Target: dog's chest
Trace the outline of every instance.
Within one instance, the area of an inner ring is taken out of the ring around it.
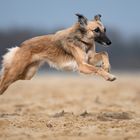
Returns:
[[[59,70],[73,71],[77,71],[78,69],[78,65],[75,59],[71,59],[63,61],[62,60],[60,61],[55,62],[48,59],[46,61],[49,65],[49,66]],[[88,54],[84,51],[85,52],[84,55],[84,62],[87,62],[88,60]],[[85,50],[88,48],[84,48]],[[84,45],[83,47],[85,47]]]

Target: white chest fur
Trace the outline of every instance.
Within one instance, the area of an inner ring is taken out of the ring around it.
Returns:
[[[55,68],[59,70],[64,70],[73,71],[77,71],[78,70],[78,66],[76,62],[77,61],[72,60],[74,61],[69,61],[64,63],[60,63],[60,64],[53,62],[49,60],[47,60],[47,62],[51,68],[52,67]]]

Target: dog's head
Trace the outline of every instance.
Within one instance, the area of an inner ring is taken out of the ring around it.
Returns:
[[[87,37],[91,38],[90,39],[92,38],[97,42],[105,46],[110,45],[111,45],[111,41],[110,40],[107,36],[106,33],[106,29],[102,23],[101,20],[101,16],[100,14],[95,16],[93,20],[89,21],[88,21],[86,17],[80,14],[76,14],[78,17],[78,22],[80,26],[80,29],[83,33],[84,31],[86,35],[87,33]]]

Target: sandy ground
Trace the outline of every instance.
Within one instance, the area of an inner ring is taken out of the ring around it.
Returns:
[[[30,81],[20,81],[15,83],[6,91],[4,95],[0,96],[0,140],[45,140],[47,139],[52,140],[56,139],[61,140],[107,140],[140,140],[140,75],[130,75],[132,74],[124,75],[117,75],[118,79],[114,82],[106,82],[104,79],[95,77],[87,76],[73,76],[71,75],[67,76],[48,74],[41,76],[37,76]]]

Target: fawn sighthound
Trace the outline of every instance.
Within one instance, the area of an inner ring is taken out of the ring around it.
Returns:
[[[40,66],[46,61],[49,65],[58,69],[78,71],[85,74],[96,74],[101,76],[105,79],[109,81],[113,81],[117,78],[115,76],[109,73],[110,65],[108,56],[107,52],[102,52],[96,53],[95,48],[95,41],[103,45],[109,45],[112,43],[106,35],[106,29],[103,25],[101,21],[101,15],[96,15],[92,21],[88,21],[86,17],[80,14],[76,14],[78,18],[78,22],[71,27],[64,30],[59,31],[54,34],[40,36],[24,41],[19,47],[11,48],[7,54],[3,56],[2,69],[0,80],[0,95],[7,89],[9,85],[18,80],[30,80],[34,75],[37,71]],[[97,62],[102,61],[101,67],[96,67]]]

